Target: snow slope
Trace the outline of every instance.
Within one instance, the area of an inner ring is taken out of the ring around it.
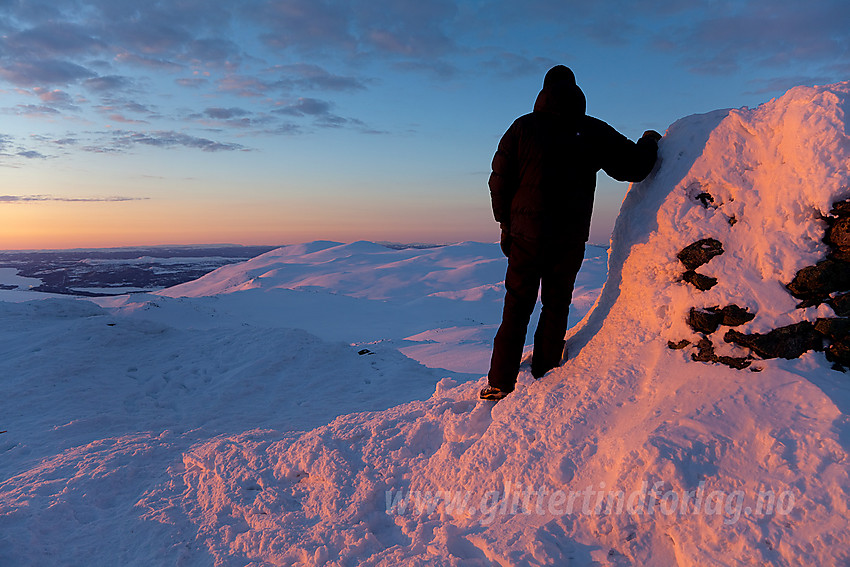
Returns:
[[[798,359],[760,361],[756,372],[691,361],[692,350],[669,350],[666,340],[693,337],[684,320],[689,307],[738,302],[757,316],[740,329],[749,332],[822,315],[830,308],[799,310],[781,284],[825,254],[817,212],[826,213],[833,201],[847,197],[850,146],[846,123],[850,83],[798,89],[755,109],[732,110],[685,118],[672,125],[661,145],[662,161],[648,180],[631,188],[620,213],[610,254],[609,280],[593,311],[570,335],[571,360],[536,383],[524,371],[517,391],[497,405],[476,400],[478,384],[441,381],[430,400],[410,402],[381,412],[350,414],[299,436],[255,431],[196,445],[170,471],[170,479],[139,501],[147,518],[172,526],[191,521],[197,531],[196,545],[205,546],[220,564],[375,565],[843,565],[850,561],[848,453],[850,446],[850,386],[846,375],[832,370],[819,352]],[[721,238],[727,251],[705,267],[720,280],[716,287],[704,293],[681,281],[677,251],[706,235]],[[694,192],[707,190],[715,197],[715,207],[702,207]]]
[[[181,550],[173,548],[174,532],[142,520],[135,504],[143,493],[167,478],[164,471],[195,443],[255,428],[273,428],[284,431],[308,429],[328,422],[340,413],[385,408],[412,398],[427,396],[441,375],[390,349],[375,348],[373,354],[358,355],[360,348],[340,342],[328,342],[299,329],[275,329],[238,325],[209,329],[178,328],[168,324],[117,315],[84,300],[50,299],[25,303],[0,303],[0,317],[4,322],[0,352],[0,430],[0,493],[0,565],[175,565]]]
[[[280,248],[243,263],[226,266],[199,279],[157,293],[152,303],[159,306],[181,302],[187,308],[183,319],[196,327],[221,326],[221,319],[272,327],[301,328],[322,338],[366,345],[377,342],[398,348],[404,354],[430,367],[480,375],[488,370],[492,340],[499,322],[504,292],[505,261],[497,245],[469,242],[432,248],[397,250],[369,242],[341,243],[322,241]],[[605,278],[604,248],[588,245],[581,274],[577,281],[570,321],[574,325],[587,313],[598,295]],[[136,296],[123,300],[122,311],[129,312],[147,306]],[[172,308],[145,315],[171,317]],[[529,342],[539,313],[537,309],[529,335]]]
[[[431,250],[390,251],[368,243],[317,243],[284,248],[163,293],[86,302],[63,300],[0,305],[10,325],[0,332],[2,423],[0,475],[0,565],[283,565],[846,565],[850,561],[848,451],[850,447],[850,381],[815,352],[794,360],[764,360],[743,371],[692,361],[693,347],[672,351],[666,342],[698,338],[684,322],[690,308],[737,303],[756,315],[741,331],[762,331],[832,313],[829,307],[799,309],[782,286],[800,269],[824,257],[823,224],[817,217],[848,192],[850,83],[822,87],[796,89],[759,107],[686,117],[670,127],[661,143],[661,161],[647,181],[631,187],[620,212],[609,255],[608,279],[602,292],[592,283],[606,272],[591,249],[584,264],[576,314],[593,308],[568,334],[569,360],[538,382],[523,371],[516,391],[498,404],[476,400],[486,362],[462,369],[464,359],[489,350],[488,333],[498,322],[504,263],[497,246],[468,243]],[[721,239],[725,252],[699,269],[719,282],[705,293],[681,281],[680,249],[706,236]],[[696,198],[710,192],[712,207]],[[736,356],[740,347],[717,345]]]
[[[466,243],[427,250],[394,250],[368,243],[312,243],[285,248],[222,271],[227,278],[247,283],[259,273],[266,288],[210,290],[210,280],[222,276],[221,271],[195,283],[211,294],[185,298],[186,285],[161,295],[145,294],[87,300],[20,290],[2,290],[0,300],[0,428],[0,558],[0,565],[166,565],[184,562],[207,565],[215,563],[190,521],[164,525],[146,520],[139,498],[169,477],[167,470],[194,445],[251,430],[274,430],[285,436],[326,424],[341,413],[381,410],[414,399],[427,399],[444,376],[465,381],[485,373],[498,316],[505,261],[497,244]],[[606,271],[602,248],[589,247],[576,314],[579,320],[599,293]],[[381,299],[367,297],[375,273],[383,279]],[[433,297],[419,297],[408,288],[420,279]]]

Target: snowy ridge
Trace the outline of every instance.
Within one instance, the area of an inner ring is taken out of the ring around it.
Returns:
[[[173,297],[200,297],[253,289],[323,289],[353,297],[380,300],[390,299],[415,300],[434,294],[459,299],[468,292],[475,301],[488,291],[500,299],[501,290],[482,290],[480,282],[498,282],[504,278],[505,260],[493,257],[491,245],[469,242],[435,248],[394,250],[378,244],[363,241],[347,244],[320,241],[304,245],[289,246],[274,250],[246,262],[222,268],[194,281],[164,290],[158,294]]]
[[[393,249],[370,242],[340,243],[322,241],[279,248],[240,264],[227,265],[199,279],[158,292],[153,304],[170,306],[165,311],[168,318],[176,308],[184,311],[183,321],[191,321],[193,326],[221,325],[221,318],[267,326],[298,327],[325,339],[367,344],[379,341],[396,345],[402,353],[428,366],[479,375],[487,371],[492,341],[498,323],[504,294],[505,259],[496,244],[466,242],[432,248]],[[588,246],[582,272],[576,283],[571,321],[578,322],[595,302],[605,271],[602,247]],[[124,312],[137,311],[144,304],[133,297],[119,306]],[[214,320],[206,316],[212,309],[219,315]],[[157,317],[160,313],[148,311],[144,316]]]
[[[825,256],[822,215],[835,200],[850,197],[849,82],[825,87],[798,88],[756,109],[726,110],[684,118],[670,127],[661,143],[661,161],[646,182],[631,186],[614,230],[607,279],[598,250],[589,247],[574,297],[568,361],[538,382],[523,370],[516,391],[496,405],[476,399],[500,311],[504,261],[496,244],[465,243],[433,249],[392,250],[372,243],[317,242],[282,248],[164,292],[85,301],[67,298],[0,304],[0,372],[0,454],[0,565],[44,564],[229,566],[302,565],[625,565],[632,566],[845,565],[850,561],[850,458],[850,381],[813,351],[796,360],[758,360],[746,371],[693,361],[694,346],[672,351],[666,342],[699,338],[684,321],[690,308],[736,303],[756,316],[736,329],[752,333],[833,314],[828,306],[799,309],[784,287],[797,270]],[[706,292],[684,282],[677,252],[701,238],[719,238],[725,250],[699,269],[719,282]],[[718,352],[738,356],[742,348],[717,341]]]
[[[846,122],[850,83],[826,87],[798,88],[760,107],[685,118],[671,126],[661,146],[662,162],[649,180],[632,188],[621,211],[610,256],[610,278],[596,306],[568,341],[572,359],[537,383],[523,372],[517,391],[495,406],[474,397],[482,382],[457,385],[444,379],[431,399],[406,404],[381,412],[349,415],[295,438],[255,432],[198,445],[172,471],[172,479],[141,500],[148,518],[163,520],[164,510],[176,510],[197,525],[200,538],[220,564],[254,564],[671,565],[839,565],[850,560],[848,463],[850,392],[845,374],[833,371],[818,352],[797,359],[759,361],[757,373],[691,361],[689,350],[669,350],[666,340],[694,337],[683,317],[691,306],[725,305],[734,300],[757,315],[741,329],[750,332],[824,314],[829,308],[798,310],[782,284],[825,254],[817,214],[847,195],[849,151]],[[682,282],[676,252],[707,235],[719,238],[727,251],[704,267],[721,281],[704,293]],[[437,493],[444,498],[416,507],[415,498]],[[715,206],[702,206],[696,196],[710,192]]]

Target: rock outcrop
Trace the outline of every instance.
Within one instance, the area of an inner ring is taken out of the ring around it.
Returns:
[[[784,135],[784,128],[804,122],[797,109],[760,108],[748,115],[750,123],[742,137],[730,130],[721,135],[714,132],[696,166],[678,183],[686,195],[676,211],[678,231],[697,235],[691,242],[676,252],[678,279],[691,290],[691,306],[684,314],[685,329],[673,324],[679,334],[666,337],[669,349],[690,349],[693,361],[725,364],[737,368],[748,367],[742,361],[777,358],[794,359],[810,351],[822,351],[834,370],[850,369],[850,342],[846,320],[850,315],[850,189],[844,155],[847,151],[845,118],[836,101],[843,100],[844,91],[811,91],[813,106],[806,112],[826,112],[834,127],[810,133],[818,141],[801,152],[802,144]],[[741,286],[741,278],[753,282],[775,282],[761,290]],[[722,343],[712,335],[724,326],[733,328],[722,334]],[[793,306],[782,313],[775,308],[791,300]],[[816,242],[817,254],[811,255],[809,242]],[[777,289],[784,289],[787,298],[777,296]],[[759,318],[770,305],[768,319]],[[750,261],[749,247],[758,254]],[[728,352],[719,356],[721,343]],[[726,259],[731,249],[736,260]],[[783,182],[794,187],[778,187]],[[835,317],[823,311],[830,308]],[[689,330],[694,336],[681,336]]]
[[[782,358],[787,359],[797,358],[811,350],[824,352],[836,371],[850,367],[850,318],[845,317],[850,313],[850,199],[834,202],[829,216],[821,216],[828,226],[822,241],[830,247],[827,257],[813,265],[802,268],[785,287],[792,296],[802,300],[796,307],[802,309],[827,303],[839,317],[833,318],[819,318],[815,324],[805,321],[780,327],[765,333],[745,333],[731,329],[724,334],[723,340],[747,349],[751,352],[743,357],[716,356],[714,344],[708,337],[721,326],[735,327],[753,320],[756,316],[747,309],[734,304],[721,308],[716,306],[703,308],[692,307],[688,312],[687,323],[692,330],[703,335],[695,346],[697,351],[691,355],[694,361],[726,364],[731,367],[741,369],[749,367],[754,355],[762,359]],[[687,269],[681,278],[703,292],[717,285],[717,278],[695,273],[696,269],[723,253],[722,242],[713,238],[704,238],[689,245],[678,253],[677,257]],[[670,349],[684,349],[692,343],[684,339],[680,341],[667,341]]]

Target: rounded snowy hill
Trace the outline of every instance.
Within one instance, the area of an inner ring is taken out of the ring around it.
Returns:
[[[492,245],[470,242],[427,248],[392,249],[379,244],[363,241],[346,244],[327,241],[317,241],[311,243],[287,246],[266,253],[248,261],[223,267],[196,280],[163,290],[158,294],[173,297],[202,297],[255,289],[262,290],[285,289],[300,290],[321,289],[352,297],[379,300],[415,300],[434,294],[456,298],[467,295],[476,300],[486,293],[499,295],[498,285],[481,286],[481,282],[500,282],[504,277],[504,260],[493,256]]]
[[[322,428],[283,438],[272,432],[252,432],[196,446],[172,472],[172,478],[141,500],[149,518],[159,520],[181,514],[196,524],[205,544],[221,564],[376,565],[843,565],[850,561],[850,478],[850,377],[841,371],[840,299],[850,283],[842,279],[840,203],[850,197],[850,141],[847,122],[850,82],[821,87],[796,89],[757,108],[721,111],[684,118],[670,127],[660,145],[660,161],[647,181],[631,186],[618,219],[609,256],[609,278],[594,308],[568,336],[569,360],[537,382],[524,369],[516,391],[496,405],[476,399],[483,382],[460,384],[442,380],[432,397],[383,411],[343,416]],[[810,267],[818,273],[805,286],[799,274]],[[285,248],[262,261],[285,262]]]

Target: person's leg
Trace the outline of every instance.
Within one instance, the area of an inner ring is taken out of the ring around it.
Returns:
[[[511,246],[505,282],[506,293],[502,321],[495,338],[488,379],[490,386],[506,391],[512,391],[515,386],[529,321],[536,303],[540,281],[540,272],[538,256],[533,245],[520,239],[514,239]]]
[[[532,374],[537,379],[560,364],[564,347],[564,338],[568,324],[569,309],[576,278],[584,257],[584,242],[560,247],[546,254],[542,275],[541,292],[542,309],[534,339],[534,351],[532,359]]]

